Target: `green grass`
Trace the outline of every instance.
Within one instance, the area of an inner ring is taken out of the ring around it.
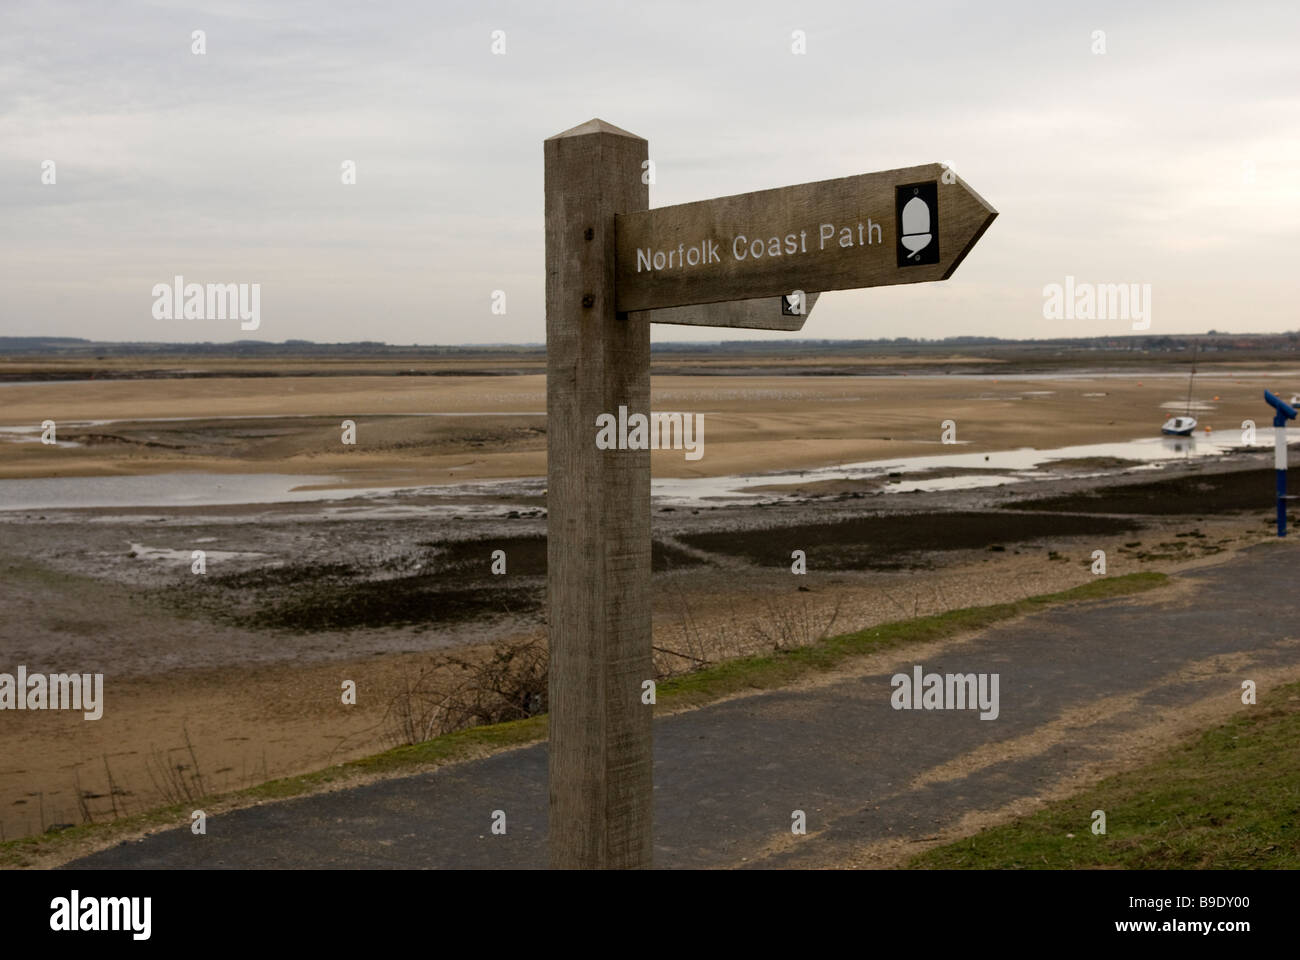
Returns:
[[[1265,703],[1243,707],[1230,721],[1190,740],[1149,765],[1102,781],[1096,787],[1012,823],[986,830],[973,837],[927,851],[908,863],[909,868],[954,869],[1300,869],[1300,683],[1270,691]],[[1105,811],[1106,835],[1091,833],[1092,811]]]
[[[999,622],[1039,611],[1055,604],[1110,598],[1141,592],[1165,584],[1167,575],[1156,572],[1143,572],[1093,581],[1065,591],[1012,602],[968,608],[874,626],[852,633],[828,638],[812,645],[732,660],[699,671],[672,677],[657,684],[658,705],[672,707],[709,702],[742,690],[778,688],[815,673],[830,670],[850,659],[908,644],[928,642],[982,629]]]
[[[657,685],[657,704],[662,710],[701,705],[738,692],[779,688],[815,673],[830,670],[856,657],[908,644],[944,639],[1063,603],[1111,598],[1144,591],[1164,584],[1168,578],[1163,573],[1145,572],[1095,580],[1069,590],[996,605],[966,608],[903,621],[893,622],[822,640],[814,645],[732,660],[691,673],[668,678]],[[218,802],[242,806],[258,801],[284,799],[373,775],[399,775],[501,749],[542,741],[548,732],[545,715],[518,721],[475,727],[305,774],[274,780],[240,791],[160,808],[103,824],[83,824],[52,834],[41,834],[0,843],[0,867],[28,867],[36,856],[57,856],[60,850],[74,850],[86,839],[100,847],[142,830],[188,823],[190,812]]]

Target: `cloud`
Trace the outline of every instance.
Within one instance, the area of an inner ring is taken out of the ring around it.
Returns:
[[[268,338],[383,339],[391,342],[538,341],[544,337],[541,140],[596,115],[648,138],[657,167],[652,206],[924,162],[950,162],[1002,215],[949,282],[828,295],[801,337],[948,335],[1054,336],[1063,332],[1041,318],[1041,286],[1071,274],[1102,282],[1151,282],[1163,330],[1274,329],[1293,323],[1285,248],[1293,249],[1300,215],[1300,68],[1294,55],[1300,17],[1293,5],[1247,4],[1229,19],[1213,4],[1141,6],[1115,2],[1068,10],[1031,2],[915,8],[851,3],[312,4],[307,2],[80,5],[9,2],[0,13],[0,321],[0,333],[44,332],[109,339],[225,340],[227,332],[198,321],[192,329],[152,320],[150,286],[179,272],[197,281],[262,282]],[[720,330],[657,329],[657,339],[720,339]],[[489,313],[491,290],[507,290],[509,314]],[[39,183],[43,160],[57,161],[57,185]],[[808,54],[790,54],[792,30],[806,31]],[[506,31],[507,55],[490,53],[492,30]],[[357,163],[357,185],[340,183],[342,161]],[[190,53],[194,29],[206,30],[207,54]],[[1106,31],[1107,53],[1090,52],[1096,29]],[[1092,334],[1124,332],[1100,322]]]

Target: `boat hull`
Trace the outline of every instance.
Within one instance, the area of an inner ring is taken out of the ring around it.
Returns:
[[[1162,434],[1170,436],[1190,436],[1197,426],[1197,421],[1194,417],[1186,416],[1175,416],[1166,421],[1161,430]]]

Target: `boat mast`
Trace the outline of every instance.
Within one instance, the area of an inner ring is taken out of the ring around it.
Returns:
[[[1191,373],[1189,377],[1189,384],[1186,404],[1185,415],[1190,417],[1190,406],[1192,395],[1192,389],[1196,368],[1196,363],[1199,346],[1199,340],[1194,343],[1194,353]]]

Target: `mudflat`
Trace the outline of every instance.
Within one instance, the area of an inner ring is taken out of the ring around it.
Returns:
[[[0,829],[9,837],[155,806],[202,790],[231,789],[375,752],[403,738],[401,717],[415,678],[453,678],[511,644],[544,643],[545,379],[535,371],[475,369],[444,376],[336,375],[217,376],[10,383],[0,388],[0,508],[11,483],[82,477],[153,477],[171,490],[186,481],[171,474],[294,475],[299,490],[334,489],[333,500],[243,502],[238,488],[229,499],[73,509],[35,503],[0,512],[0,599],[6,611],[1,668],[104,673],[105,716],[94,722],[68,712],[6,712],[0,719]],[[679,486],[653,504],[656,659],[662,672],[923,614],[1052,592],[1092,580],[1094,550],[1106,551],[1109,575],[1212,563],[1271,535],[1271,453],[1262,447],[1214,457],[1133,461],[1126,454],[1077,456],[1006,483],[999,469],[943,463],[868,479],[811,473],[806,482],[754,483],[749,499],[734,503]],[[678,450],[654,454],[655,477],[682,479],[811,470],[861,461],[1115,443],[1154,437],[1169,410],[1182,409],[1188,384],[1181,372],[1092,375],[869,376],[790,372],[819,364],[802,359],[774,373],[737,373],[720,362],[703,371],[654,377],[654,409],[705,414],[704,457],[688,462]],[[1260,390],[1288,391],[1289,373],[1218,369],[1196,377],[1197,414],[1212,436],[1238,436],[1245,418],[1264,423]],[[59,446],[36,442],[41,422],[53,419]],[[795,549],[808,555],[808,574],[790,572]],[[356,444],[341,443],[344,419],[356,422]],[[356,704],[342,702],[346,682],[356,684]],[[508,561],[505,574],[492,571],[498,549]],[[207,557],[201,576],[192,567],[196,549]],[[940,442],[950,419],[957,443]],[[920,493],[895,492],[915,479]]]

